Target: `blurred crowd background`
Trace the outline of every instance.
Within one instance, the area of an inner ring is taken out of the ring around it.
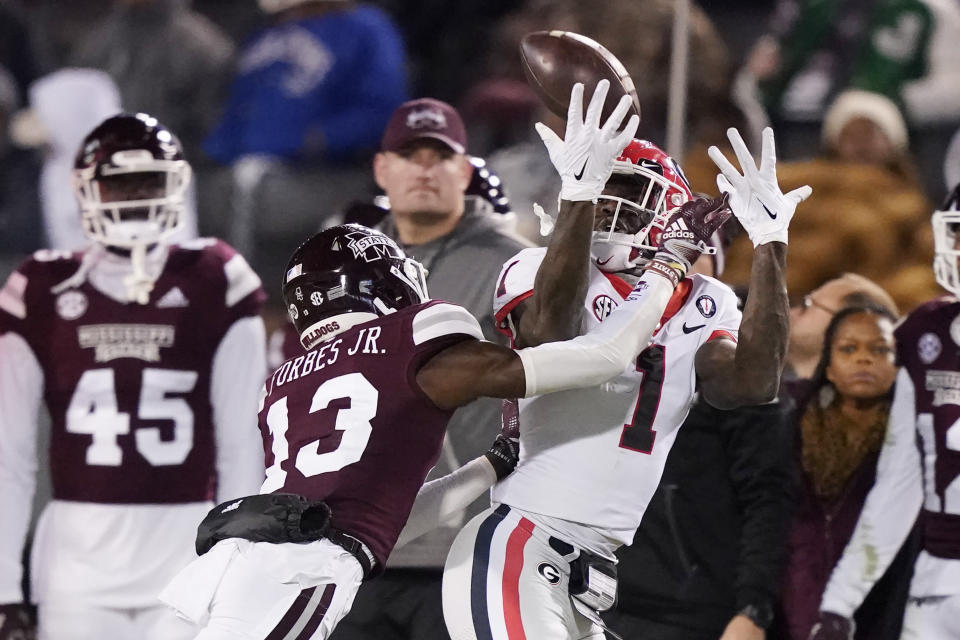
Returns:
[[[191,233],[223,237],[249,258],[270,289],[291,250],[308,234],[342,218],[366,220],[378,214],[370,163],[391,110],[409,97],[430,96],[448,101],[460,109],[469,131],[469,154],[485,159],[495,176],[493,186],[478,180],[472,191],[481,196],[491,187],[504,189],[510,204],[496,207],[528,239],[542,244],[531,203],[555,208],[556,179],[531,123],[547,117],[524,81],[517,53],[522,34],[544,28],[570,29],[596,38],[620,58],[634,77],[643,107],[641,135],[665,146],[674,4],[671,0],[604,0],[601,4],[559,0],[460,0],[456,3],[405,0],[289,2],[285,0],[0,0],[0,275],[5,275],[23,256],[40,247],[74,249],[84,243],[67,173],[81,137],[103,117],[120,109],[152,113],[181,137],[197,175]],[[674,149],[696,191],[715,193],[715,170],[704,152],[709,143],[723,145],[725,128],[733,124],[754,135],[768,122],[776,127],[784,189],[807,183],[815,193],[792,229],[790,292],[803,295],[841,272],[856,271],[881,283],[905,312],[937,292],[928,264],[932,245],[926,216],[960,174],[960,149],[949,147],[960,118],[960,50],[951,44],[960,36],[960,7],[952,0],[809,2],[801,0],[734,0],[691,5],[687,104],[682,149]],[[741,240],[731,245],[725,278],[734,285],[746,282],[749,266],[749,244]],[[838,227],[827,240],[819,231],[827,224]]]
[[[721,626],[743,603],[731,584],[742,537],[766,538],[765,585],[774,585],[783,568],[787,587],[778,637],[804,639],[816,616],[820,595],[874,480],[893,380],[891,327],[894,318],[943,293],[933,278],[930,214],[960,179],[960,2],[953,0],[712,0],[690,4],[687,100],[681,139],[669,143],[695,191],[717,196],[716,169],[705,150],[714,143],[731,156],[724,131],[736,125],[756,150],[761,129],[770,123],[777,133],[779,180],[784,192],[808,183],[814,192],[791,223],[787,286],[794,303],[788,377],[808,382],[784,389],[796,402],[791,414],[719,414],[702,405],[692,413],[633,549],[623,557],[624,610],[672,611],[689,624],[694,606],[705,630]],[[636,82],[644,116],[639,135],[667,148],[672,36],[676,5],[672,0],[456,0],[0,0],[0,281],[29,253],[40,248],[78,249],[86,244],[69,178],[74,156],[84,135],[102,119],[120,110],[149,112],[181,137],[196,176],[187,235],[220,236],[244,254],[266,284],[271,329],[285,321],[278,287],[288,256],[310,233],[340,221],[382,222],[390,204],[376,184],[371,164],[390,114],[407,99],[429,96],[452,103],[465,121],[475,171],[466,195],[501,229],[511,229],[530,243],[546,244],[532,205],[556,211],[559,181],[532,124],[552,120],[524,81],[517,48],[523,34],[540,29],[568,29],[596,38],[623,62]],[[897,638],[915,546],[907,545],[872,607],[865,607],[862,638]],[[872,366],[884,374],[866,404],[828,374],[846,339],[879,343]],[[729,224],[715,274],[736,288],[748,283],[752,245]],[[672,570],[664,554],[643,555],[643,537],[654,550],[669,547],[682,532],[701,531],[704,498],[728,483],[729,491],[709,506],[720,535],[689,536],[690,556],[676,549],[687,576]],[[456,294],[480,260],[463,260],[459,267],[434,268],[435,295]],[[787,492],[790,464],[802,469],[801,492]],[[734,474],[739,457],[751,457],[759,470]],[[646,574],[682,577],[643,585]],[[486,293],[471,311],[490,314]],[[490,257],[494,275],[504,259]]]

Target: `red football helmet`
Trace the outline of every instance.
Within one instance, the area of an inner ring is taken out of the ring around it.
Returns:
[[[678,164],[661,149],[650,141],[634,139],[615,161],[613,172],[602,195],[598,199],[597,225],[593,234],[592,255],[598,267],[607,272],[617,272],[631,270],[650,258],[656,250],[668,213],[693,198],[690,187]]]

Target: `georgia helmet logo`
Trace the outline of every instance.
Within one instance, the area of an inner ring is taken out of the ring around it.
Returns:
[[[593,312],[597,320],[601,322],[617,307],[617,304],[610,295],[602,294],[596,297],[593,302],[592,307]]]
[[[561,576],[559,570],[551,564],[546,562],[542,562],[538,566],[537,570],[541,577],[547,582],[552,585],[559,584]]]

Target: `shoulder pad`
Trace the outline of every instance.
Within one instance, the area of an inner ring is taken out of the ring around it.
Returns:
[[[480,326],[476,319],[464,308],[454,304],[443,302],[437,302],[428,305],[416,313],[412,321],[412,332],[414,344],[419,345],[439,337],[456,334],[463,334],[479,340],[484,339]]]

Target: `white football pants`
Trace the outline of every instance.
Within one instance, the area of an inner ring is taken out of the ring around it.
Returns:
[[[575,610],[568,591],[571,561],[579,555],[578,550],[562,556],[550,543],[550,535],[507,505],[500,505],[475,516],[457,536],[447,557],[443,579],[443,608],[445,621],[452,640],[604,640],[602,629]]]
[[[306,544],[280,544],[258,543],[229,539],[220,542],[209,552],[184,569],[161,593],[160,598],[182,616],[203,626],[195,640],[325,640],[349,610],[363,578],[363,571],[356,557],[326,539]]]
[[[159,603],[154,607],[134,609],[119,609],[85,606],[78,604],[54,601],[40,604],[38,610],[38,640],[103,640],[108,638],[114,640],[193,640],[200,628],[175,615],[173,611]]]

